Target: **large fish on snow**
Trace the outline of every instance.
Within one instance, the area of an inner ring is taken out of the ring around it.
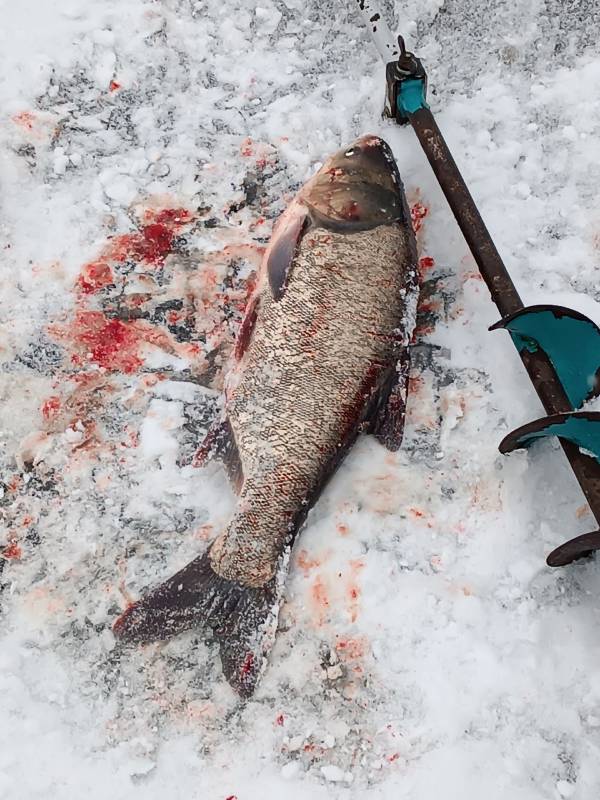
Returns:
[[[372,433],[390,449],[397,450],[401,443],[408,364],[405,355],[414,324],[418,288],[415,239],[399,173],[388,145],[377,136],[364,136],[331,157],[302,189],[278,221],[264,259],[260,279],[242,322],[226,387],[224,416],[209,432],[201,451],[221,457],[240,498],[233,519],[210,548],[164,583],[127,609],[115,623],[115,635],[128,642],[161,639],[199,625],[211,626],[219,642],[223,669],[230,684],[244,697],[252,694],[273,640],[291,546],[309,511],[360,432]]]

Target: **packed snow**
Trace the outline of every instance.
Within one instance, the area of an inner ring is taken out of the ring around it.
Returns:
[[[551,548],[597,526],[559,448],[551,442],[502,458],[496,447],[507,432],[542,412],[507,334],[486,332],[498,315],[413,133],[381,118],[385,72],[352,1],[247,0],[60,0],[2,0],[0,96],[1,392],[0,797],[104,800],[326,798],[445,800],[588,800],[600,790],[600,571],[595,559],[552,571],[543,561]],[[110,628],[126,605],[200,553],[227,522],[236,500],[219,463],[197,467],[196,450],[220,407],[223,371],[257,265],[277,215],[327,155],[367,131],[383,136],[394,149],[418,230],[423,286],[404,447],[393,455],[368,436],[358,442],[319,501],[294,549],[278,635],[266,673],[253,699],[242,703],[222,678],[216,645],[200,629],[166,643],[120,650]],[[600,130],[598,8],[594,1],[408,0],[382,5],[389,22],[423,58],[429,73],[431,106],[525,302],[564,302],[600,322]]]

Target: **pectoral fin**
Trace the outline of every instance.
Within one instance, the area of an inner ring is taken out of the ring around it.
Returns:
[[[294,259],[303,234],[310,223],[310,218],[306,207],[299,202],[295,202],[287,210],[277,225],[265,257],[268,279],[272,294],[275,300],[279,300],[283,297],[290,278]]]

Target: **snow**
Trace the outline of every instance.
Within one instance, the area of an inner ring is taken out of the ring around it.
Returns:
[[[512,427],[539,416],[541,410],[507,335],[486,330],[498,317],[413,133],[381,119],[383,69],[351,2],[195,0],[15,3],[2,1],[0,84],[1,396],[0,410],[2,592],[0,596],[0,798],[107,798],[333,798],[491,800],[589,799],[600,788],[600,576],[594,560],[551,572],[543,562],[552,547],[596,526],[563,457],[552,442],[503,458],[496,445]],[[365,132],[381,134],[394,148],[410,201],[428,208],[419,233],[420,255],[435,260],[425,278],[433,299],[413,357],[412,390],[403,449],[393,456],[368,437],[359,441],[312,512],[295,549],[273,654],[255,698],[241,704],[222,678],[215,646],[198,630],[170,642],[120,651],[110,626],[129,601],[197,555],[226,523],[236,501],[218,464],[194,467],[195,450],[219,409],[220,369],[235,331],[246,278],[256,264],[275,220],[299,186],[331,152]],[[600,322],[599,225],[600,62],[595,2],[408,1],[383,4],[390,23],[400,27],[429,68],[431,107],[526,302],[565,302]],[[184,209],[190,216],[158,224],[163,209]]]

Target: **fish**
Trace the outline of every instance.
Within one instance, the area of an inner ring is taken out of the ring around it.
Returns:
[[[418,293],[416,241],[401,178],[390,147],[379,136],[365,135],[331,156],[300,190],[276,223],[261,265],[256,287],[241,322],[225,384],[223,413],[208,432],[198,451],[199,464],[214,456],[222,461],[239,499],[231,520],[207,550],[170,578],[127,608],[112,626],[116,637],[125,644],[160,640],[197,627],[209,627],[218,641],[224,676],[243,699],[253,695],[274,640],[292,545],[324,487],[360,434],[371,433],[389,450],[396,451],[402,442],[409,362],[409,344],[414,327]]]

